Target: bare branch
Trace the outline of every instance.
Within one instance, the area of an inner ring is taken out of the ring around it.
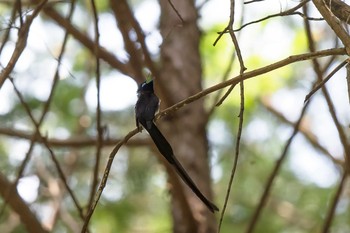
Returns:
[[[13,80],[11,79],[10,79],[12,83],[16,93],[19,99],[27,114],[30,118],[36,129],[36,134],[44,144],[49,153],[52,160],[58,172],[59,176],[61,179],[66,188],[74,203],[82,219],[84,218],[83,210],[78,201],[72,190],[69,186],[67,180],[63,171],[53,151],[48,144],[46,138],[41,135],[40,132],[39,125],[34,118],[28,105],[24,100],[24,98],[15,85]],[[34,145],[33,140],[31,144],[32,145]]]
[[[330,112],[331,116],[336,127],[339,135],[340,140],[343,146],[344,150],[346,165],[350,170],[350,145],[348,142],[347,137],[341,124],[338,119],[333,102],[332,101],[326,86],[322,85],[322,92],[324,96]],[[317,49],[315,49],[315,44],[308,21],[306,19],[304,22],[310,51],[313,52]],[[323,78],[323,74],[318,61],[315,57],[312,61],[314,71],[317,76],[317,82],[322,82]],[[307,11],[307,8],[304,8],[305,12]]]
[[[328,24],[339,38],[342,42],[346,48],[347,54],[350,54],[350,39],[349,35],[346,31],[340,24],[339,20],[333,16],[333,15],[323,0],[313,0],[313,2],[316,7],[324,18]]]
[[[39,221],[36,217],[34,213],[32,212],[27,204],[19,195],[16,189],[13,188],[13,183],[12,185],[0,171],[0,192],[1,196],[5,199],[7,196],[9,192],[10,194],[10,198],[7,198],[7,202],[11,207],[20,217],[21,221],[24,225],[28,232],[33,233],[47,233],[48,231],[44,229]]]
[[[241,30],[247,26],[264,21],[271,18],[284,16],[297,15],[308,18],[308,19],[317,20],[323,20],[321,19],[309,18],[304,15],[301,13],[295,11],[297,10],[311,0],[303,0],[303,1],[299,3],[299,4],[292,8],[283,12],[282,12],[275,14],[269,15],[263,18],[253,21],[250,22],[243,25],[237,29],[233,30],[236,32]]]
[[[305,128],[303,124],[301,124],[299,130],[299,131],[305,138],[314,148],[322,153],[326,156],[333,161],[333,163],[339,166],[339,167],[343,167],[344,165],[344,161],[336,158],[336,156],[334,156],[324,147],[318,142],[317,137],[317,136],[306,127]],[[280,112],[277,109],[273,107],[267,98],[262,98],[261,102],[264,107],[281,121],[286,124],[292,127],[294,123],[289,120]]]
[[[98,138],[87,137],[83,137],[79,136],[80,137],[74,137],[66,139],[48,138],[46,140],[48,144],[51,148],[57,147],[76,148],[89,147],[96,146]],[[31,132],[13,129],[11,128],[0,128],[0,134],[12,137],[28,140],[32,140],[36,143],[43,143],[39,136],[35,136],[35,132]],[[151,140],[147,139],[140,138],[136,139],[129,140],[126,145],[132,147],[147,146],[151,144]],[[103,146],[113,146],[119,143],[122,140],[118,138],[107,138],[103,140]]]
[[[18,33],[18,39],[16,43],[15,49],[8,63],[5,68],[1,71],[0,76],[0,89],[7,78],[8,78],[15,66],[24,49],[26,46],[29,30],[32,23],[35,18],[47,2],[49,0],[43,0],[35,9],[31,15],[27,17],[26,21],[25,22],[20,29]]]
[[[323,50],[316,52],[290,56],[289,57],[272,64],[244,73],[233,78],[208,88],[189,97],[158,113],[156,117],[157,119],[166,115],[170,115],[171,114],[180,108],[205,96],[209,94],[233,84],[238,84],[240,81],[245,80],[252,78],[257,78],[261,75],[272,71],[293,63],[307,60],[320,57],[324,57],[334,55],[345,55],[346,53],[345,48],[336,48],[334,49]]]
[[[325,0],[325,2],[335,16],[339,18],[342,21],[348,24],[350,24],[350,6],[345,3],[345,2],[338,0]]]
[[[331,226],[331,223],[333,219],[335,211],[341,195],[343,189],[346,183],[347,178],[349,174],[348,173],[346,170],[342,172],[344,173],[343,174],[341,180],[331,203],[323,226],[322,233],[328,233]]]
[[[92,40],[86,35],[73,26],[71,22],[63,17],[55,10],[51,7],[47,7],[42,11],[63,28],[90,51],[93,53],[95,45],[94,41]],[[109,52],[103,47],[99,47],[96,55],[107,63],[112,67],[124,74],[132,77],[136,75],[128,64],[125,64],[118,60],[116,56]]]
[[[95,69],[96,79],[96,85],[97,93],[96,98],[97,102],[96,113],[96,130],[98,134],[97,136],[96,151],[92,182],[89,200],[87,205],[90,206],[93,201],[96,190],[98,183],[98,176],[100,165],[101,156],[101,152],[103,145],[103,130],[101,121],[102,115],[101,111],[100,94],[101,79],[100,70],[100,60],[98,56],[95,56],[96,70]],[[98,24],[98,15],[95,2],[94,0],[90,0],[92,9],[94,26],[95,32],[94,54],[98,55],[98,50],[100,46],[99,41],[100,36]]]
[[[114,148],[110,154],[109,157],[107,164],[105,168],[103,177],[99,186],[98,190],[95,195],[94,200],[90,207],[89,208],[88,212],[87,212],[83,227],[82,228],[81,233],[85,233],[87,229],[90,220],[98,203],[99,200],[106,185],[111,167],[115,156],[121,147],[123,145],[132,137],[139,132],[139,129],[137,128],[127,134],[122,141],[119,142]]]
[[[233,164],[225,198],[224,205],[221,214],[218,228],[218,232],[220,232],[221,227],[223,219],[227,205],[231,190],[234,177],[236,172],[239,156],[242,131],[244,118],[244,106],[245,102],[244,93],[244,79],[240,83],[240,104],[239,123],[236,140],[234,160]],[[230,19],[228,27],[229,32],[236,51],[240,66],[240,75],[242,75],[246,69],[238,42],[234,32],[233,31],[233,27],[235,12],[235,0],[231,0],[231,10]],[[233,89],[235,85],[233,83],[230,88],[216,106],[220,105]]]
[[[252,233],[262,212],[272,188],[274,182],[278,174],[281,167],[287,156],[287,153],[290,147],[290,146],[298,132],[301,123],[305,113],[311,101],[308,101],[303,107],[299,117],[297,121],[294,125],[293,131],[291,135],[286,143],[282,152],[278,160],[277,160],[273,169],[269,176],[262,195],[259,201],[258,205],[255,210],[252,218],[248,226],[246,233]]]
[[[316,85],[310,93],[306,95],[304,102],[308,101],[312,96],[312,95],[325,85],[325,83],[329,81],[331,77],[333,77],[341,68],[345,66],[348,62],[349,61],[345,60],[336,67],[329,75]]]

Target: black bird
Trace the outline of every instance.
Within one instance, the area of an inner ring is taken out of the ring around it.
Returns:
[[[169,143],[154,123],[154,118],[155,114],[158,109],[159,105],[159,98],[155,95],[153,87],[153,80],[152,80],[148,82],[143,82],[139,87],[137,92],[138,94],[138,99],[135,106],[136,120],[136,124],[138,128],[140,123],[148,132],[153,140],[159,151],[175,169],[175,170],[182,179],[192,190],[197,196],[207,207],[211,212],[218,211],[218,207],[206,198],[201,192],[187,173],[183,167],[174,155],[171,145]]]

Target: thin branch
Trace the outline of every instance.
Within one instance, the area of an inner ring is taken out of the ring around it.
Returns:
[[[0,46],[0,54],[2,54],[2,52],[5,47],[5,46],[9,40],[10,32],[13,27],[14,27],[16,16],[17,8],[21,7],[19,5],[21,1],[20,0],[16,0],[16,2],[13,7],[11,14],[10,21],[9,19],[8,27],[3,31],[5,31],[2,36],[3,38],[3,39]],[[21,25],[22,27],[22,24]]]
[[[348,142],[347,137],[340,122],[339,121],[336,114],[334,105],[329,94],[327,89],[326,86],[322,86],[322,92],[324,96],[334,123],[337,129],[339,137],[344,149],[345,159],[346,166],[350,169],[350,145]],[[311,28],[308,21],[304,19],[304,21],[309,47],[310,52],[314,52],[316,50],[315,47],[315,43],[311,32]],[[317,76],[318,82],[321,82],[323,78],[323,74],[318,61],[315,57],[312,61],[313,66],[315,73]],[[305,6],[303,11],[307,12],[307,7]]]
[[[315,58],[321,57],[325,57],[333,55],[346,55],[345,48],[337,48],[333,49],[329,49],[311,53],[307,53],[296,55],[290,56],[286,58],[272,64],[244,73],[233,78],[215,85],[193,95],[173,105],[157,114],[156,119],[158,119],[166,115],[170,115],[171,114],[180,108],[203,97],[216,91],[231,85],[234,84],[238,84],[240,81],[245,80],[252,78],[258,78],[258,76],[262,75],[280,68],[296,62],[308,60]]]
[[[44,229],[38,219],[35,215],[30,209],[26,202],[21,198],[16,189],[13,188],[13,184],[8,181],[6,177],[0,171],[0,193],[3,198],[7,197],[8,193],[10,193],[10,198],[6,199],[11,207],[20,217],[21,221],[25,227],[28,232],[33,233],[47,233],[48,231]]]
[[[15,6],[18,10],[18,13],[20,21],[20,27],[24,26],[23,25],[22,9],[22,5],[21,0],[16,0],[16,2]]]
[[[218,232],[220,232],[223,219],[232,187],[233,181],[236,171],[239,157],[240,147],[240,142],[241,138],[244,119],[244,107],[245,103],[244,94],[244,79],[240,83],[240,104],[239,123],[236,140],[234,160],[230,178],[226,194],[223,208],[221,214],[218,228]],[[235,12],[235,0],[231,0],[231,12],[230,19],[228,27],[232,41],[235,47],[240,66],[240,75],[243,75],[244,71],[246,70],[239,45],[236,37],[233,31],[234,18]],[[235,85],[233,83],[229,90],[225,95],[219,102],[222,103],[229,94]]]
[[[345,169],[343,172],[342,178],[340,182],[337,190],[332,200],[327,214],[324,223],[321,233],[326,233],[330,232],[330,229],[332,221],[333,220],[335,211],[341,195],[343,189],[346,183],[347,175],[348,177],[348,173]]]
[[[304,100],[304,102],[307,102],[312,96],[312,95],[325,85],[325,83],[329,81],[338,71],[348,63],[348,60],[345,60],[337,66],[329,75],[316,85],[315,86],[309,94],[307,94]]]
[[[318,10],[324,18],[328,24],[339,38],[342,42],[346,48],[347,54],[350,54],[350,37],[348,33],[346,31],[340,24],[339,20],[333,15],[323,0],[312,0],[314,4]]]
[[[317,136],[306,127],[304,127],[301,123],[299,130],[299,131],[312,146],[317,150],[324,154],[328,158],[332,160],[334,164],[338,165],[339,167],[343,167],[344,165],[344,161],[336,158],[336,156],[334,156],[324,147],[317,141]],[[265,98],[263,98],[261,102],[264,107],[281,121],[286,124],[292,127],[294,123],[285,117],[284,115],[271,105],[271,103]]]
[[[303,1],[299,3],[299,4],[292,8],[283,12],[282,12],[275,14],[269,15],[263,18],[256,20],[250,22],[243,25],[237,29],[233,30],[235,32],[239,31],[246,27],[247,26],[261,22],[271,18],[285,16],[295,15],[299,15],[303,17],[305,17],[304,15],[299,12],[294,12],[311,0],[303,0]],[[224,33],[230,32],[227,30],[225,30],[219,34]],[[310,18],[308,19],[319,20],[323,20],[321,19]]]
[[[305,19],[310,20],[317,21],[321,21],[325,20],[323,18],[319,18],[309,17],[305,15],[300,12],[291,12],[289,13],[284,12],[280,13],[267,16],[263,18],[249,22],[234,30],[235,32],[239,31],[248,26],[254,24],[259,23],[271,18],[285,16],[291,16],[295,15],[300,16]],[[310,0],[306,0],[308,1]]]
[[[54,164],[63,183],[71,197],[78,211],[81,218],[84,219],[84,216],[83,211],[78,201],[73,192],[69,186],[66,178],[62,169],[61,168],[59,163],[54,153],[48,144],[46,138],[41,135],[38,123],[37,123],[32,114],[30,108],[26,102],[25,102],[23,97],[15,85],[13,80],[11,78],[10,80],[13,85],[15,91],[19,99],[27,114],[30,118],[36,129],[36,134],[44,144],[47,149]]]
[[[90,51],[93,53],[95,45],[94,41],[89,38],[89,37],[73,26],[71,22],[63,17],[57,11],[51,7],[45,7],[43,12],[53,20],[60,26],[63,28]],[[119,61],[117,57],[102,47],[99,47],[97,55],[112,67],[124,74],[132,77],[136,75],[133,70],[128,64],[124,64],[123,62]]]
[[[106,185],[111,167],[113,163],[114,157],[121,147],[123,145],[132,137],[139,132],[139,128],[137,128],[132,131],[131,131],[125,136],[123,140],[118,143],[114,148],[110,154],[105,168],[103,177],[101,181],[98,189],[95,195],[94,200],[90,207],[89,208],[88,212],[87,212],[83,227],[82,228],[81,233],[85,233],[87,229],[90,220],[98,203],[99,200]]]
[[[80,136],[78,137],[74,137],[66,139],[48,138],[46,140],[50,148],[56,147],[75,148],[89,147],[96,146],[98,138],[92,137],[84,137]],[[43,143],[39,136],[35,135],[36,132],[19,130],[11,128],[0,128],[0,135],[5,135],[11,137],[18,138],[26,140],[32,140],[36,143]],[[137,138],[128,141],[127,146],[132,147],[147,146],[151,144],[151,140],[147,138]],[[103,146],[114,146],[122,140],[119,138],[108,138],[103,140]]]
[[[249,1],[245,1],[244,4],[251,4],[252,3],[266,1],[264,0],[251,0]]]
[[[26,45],[30,27],[33,21],[47,2],[49,0],[44,0],[36,7],[31,15],[27,17],[25,22],[20,29],[18,33],[18,39],[16,43],[15,49],[8,63],[5,68],[1,71],[0,76],[0,89],[5,81],[9,76],[13,70]]]
[[[294,138],[298,132],[301,123],[304,115],[311,101],[308,101],[303,107],[299,117],[296,123],[295,123],[293,131],[290,137],[286,143],[283,150],[281,155],[277,161],[270,175],[269,176],[267,183],[266,183],[264,191],[255,210],[252,218],[248,226],[246,233],[251,233],[253,232],[259,218],[267,201],[269,195],[274,182],[278,174],[281,167],[287,156],[287,153]]]
[[[131,24],[131,20],[130,20],[133,16],[133,14],[129,8],[128,4],[126,0],[114,1],[116,0],[110,0],[109,2],[118,26],[119,30],[121,33],[124,43],[124,47],[129,56],[128,64],[130,64],[135,74],[132,78],[134,78],[136,82],[140,83],[140,82],[144,81],[143,68],[143,63],[142,54],[138,44],[135,43],[135,39],[130,37],[130,33],[135,33]]]
[[[115,13],[117,20],[119,21],[120,27],[125,35],[124,42],[125,40],[126,48],[129,52],[130,56],[135,56],[138,58],[130,58],[130,59],[135,59],[140,63],[137,68],[142,72],[142,67],[144,66],[148,68],[151,72],[154,78],[159,78],[159,72],[156,66],[151,57],[151,53],[150,53],[146,43],[146,37],[139,23],[136,19],[134,14],[130,6],[127,1],[123,1],[116,4],[116,2],[111,0],[110,2],[112,9]],[[130,38],[129,34],[132,29],[136,33],[137,37],[138,44],[132,40]],[[132,77],[138,82],[143,82],[144,78],[142,74],[137,77]],[[136,49],[140,44],[141,46],[142,53],[138,52]]]
[[[57,83],[59,79],[59,69],[62,57],[64,52],[68,37],[67,33],[66,33],[63,41],[60,53],[57,59],[58,63],[54,77],[50,93],[48,98],[44,105],[42,113],[40,118],[38,122],[38,128],[39,128],[43,121],[49,109],[49,107],[53,98],[55,88]],[[35,133],[31,134],[28,138],[30,141],[30,145],[28,150],[23,161],[22,162],[20,167],[17,173],[17,176],[13,185],[15,187],[16,187],[19,180],[22,176],[25,169],[28,163],[31,158],[32,151],[34,147],[35,140],[38,136],[38,132],[36,131]],[[75,2],[75,0],[73,0],[71,4],[71,8],[68,17],[70,19],[74,10]],[[0,211],[0,216],[2,215],[4,211],[6,206],[6,202],[5,202]]]
[[[169,3],[171,7],[174,11],[181,21],[183,24],[185,22],[183,18],[174,5],[171,0],[168,0],[168,4]]]
[[[346,76],[348,91],[348,98],[350,104],[350,63],[348,59],[348,64],[346,66]]]
[[[350,6],[345,3],[345,2],[338,0],[325,0],[325,2],[335,16],[339,18],[342,21],[348,24],[350,24]]]
[[[232,70],[234,61],[236,56],[234,52],[233,52],[229,62],[221,79],[221,82],[226,81],[229,77],[230,73]],[[208,119],[213,113],[215,108],[216,108],[223,91],[224,91],[224,89],[220,89],[216,94],[216,95],[213,101],[215,104],[212,105],[214,106],[211,106],[206,115]]]
[[[235,35],[232,29],[232,24],[229,29],[230,35],[235,47],[239,62],[240,66],[240,75],[242,75],[247,68],[245,67],[241,53],[239,45]],[[224,95],[218,102],[216,105],[216,106],[220,106],[223,102],[230,94],[234,88],[236,84],[232,84],[225,94]]]
[[[99,169],[100,165],[101,151],[103,144],[103,131],[101,123],[101,114],[100,91],[100,78],[101,80],[100,73],[100,61],[98,55],[97,57],[98,51],[99,46],[100,48],[99,42],[100,32],[99,34],[98,19],[98,15],[96,7],[94,0],[90,0],[93,14],[94,27],[95,31],[95,44],[94,49],[96,68],[95,72],[96,78],[96,85],[97,93],[96,97],[97,101],[96,114],[96,130],[98,134],[97,137],[95,163],[93,174],[93,177],[88,205],[89,207],[93,201],[96,190],[98,183],[98,177]]]

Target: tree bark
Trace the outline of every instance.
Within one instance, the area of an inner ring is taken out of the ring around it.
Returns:
[[[201,82],[202,70],[199,50],[200,32],[197,24],[198,14],[194,1],[182,0],[172,2],[173,8],[169,1],[160,1],[161,11],[161,15],[160,28],[163,39],[163,43],[161,49],[161,61],[160,76],[156,82],[156,93],[158,88],[163,88],[158,93],[162,99],[161,108],[166,108],[183,99],[202,90]],[[161,126],[173,147],[175,155],[181,162],[201,191],[212,201],[210,175],[208,161],[208,144],[206,136],[206,125],[207,121],[203,99],[200,99],[186,106],[175,113],[162,119]],[[174,225],[174,232],[179,233],[197,232],[204,233],[210,233],[215,232],[215,217],[197,197],[182,183],[175,180],[176,176],[170,175],[170,180],[172,187],[171,191],[172,195],[172,214]]]

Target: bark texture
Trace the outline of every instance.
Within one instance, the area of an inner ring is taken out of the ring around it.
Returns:
[[[156,83],[163,90],[158,92],[162,100],[161,104],[161,108],[165,108],[202,90],[201,83],[202,70],[199,50],[200,32],[197,23],[198,15],[194,1],[183,0],[173,1],[173,8],[168,1],[159,1],[161,6],[161,14],[160,28],[163,39],[163,43],[161,49],[161,63],[160,76]],[[202,98],[191,104],[186,106],[172,115],[162,119],[160,123],[166,135],[173,147],[175,155],[180,161],[193,179],[201,191],[212,201],[210,175],[208,161],[208,144],[206,136],[206,125],[207,121]],[[170,180],[172,187],[172,212],[174,224],[174,232],[179,233],[197,232],[204,233],[210,233],[215,232],[215,217],[190,190],[174,176],[170,174]]]

